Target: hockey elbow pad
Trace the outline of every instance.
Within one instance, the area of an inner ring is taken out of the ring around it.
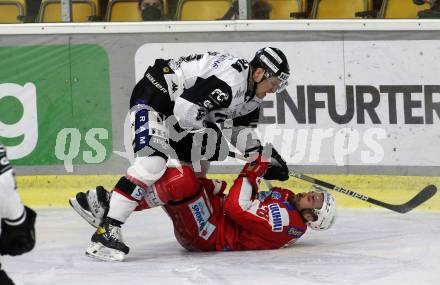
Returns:
[[[25,218],[24,222],[18,225],[9,225],[3,219],[1,224],[2,228],[2,232],[0,238],[0,255],[9,255],[14,256],[23,254],[30,251],[34,248],[35,244],[35,228],[36,212],[29,207],[25,206],[26,220]]]

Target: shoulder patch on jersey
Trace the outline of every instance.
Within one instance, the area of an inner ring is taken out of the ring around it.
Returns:
[[[266,198],[271,196],[271,192],[270,190],[268,191],[262,191],[258,192],[257,199],[260,201],[264,201]]]
[[[291,226],[289,228],[288,226],[287,234],[294,237],[295,238],[299,238],[305,233],[305,229],[295,227]]]
[[[281,197],[281,193],[277,191],[272,191],[271,197],[273,198],[271,199],[280,199]]]

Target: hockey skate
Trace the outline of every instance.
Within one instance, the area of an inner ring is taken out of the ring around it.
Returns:
[[[91,243],[88,247],[86,251],[86,255],[100,260],[107,261],[123,261],[125,256],[129,251],[129,247],[125,245],[122,238],[121,228],[119,222],[115,220],[110,218],[106,218],[103,223],[102,227],[98,227],[91,239]]]
[[[69,203],[74,210],[91,225],[95,228],[97,228],[101,225],[107,214],[109,209],[109,203],[111,195],[105,188],[101,186],[97,186],[96,189],[89,189],[86,193],[82,192],[77,193],[76,197],[69,200]]]

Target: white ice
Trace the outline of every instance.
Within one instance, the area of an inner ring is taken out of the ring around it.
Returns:
[[[191,253],[184,251],[175,240],[171,223],[166,215],[161,209],[157,208],[132,215],[123,229],[125,241],[131,247],[131,251],[124,262],[100,262],[85,256],[84,251],[93,232],[92,227],[85,223],[73,210],[67,209],[38,210],[37,235],[37,246],[32,252],[18,257],[1,256],[2,267],[18,285],[80,285],[193,284],[286,284],[297,285],[320,284],[394,284],[398,285],[411,284],[440,284],[440,213],[415,211],[403,215],[376,209],[354,210],[340,210],[336,225],[331,230],[324,232],[309,231],[292,247],[270,251],[226,252]]]

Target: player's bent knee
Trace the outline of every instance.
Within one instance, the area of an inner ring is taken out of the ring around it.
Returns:
[[[166,168],[166,161],[163,157],[157,156],[151,156],[147,157],[137,157],[133,165],[128,168],[127,173],[129,179],[133,178],[133,182],[141,184],[140,187],[143,184],[150,186],[160,179],[165,172]]]
[[[171,201],[178,202],[194,196],[200,193],[201,189],[200,183],[191,167],[185,166],[175,168],[168,168],[165,172],[161,179],[155,183],[156,191],[161,194],[162,197],[166,197],[167,202]]]

